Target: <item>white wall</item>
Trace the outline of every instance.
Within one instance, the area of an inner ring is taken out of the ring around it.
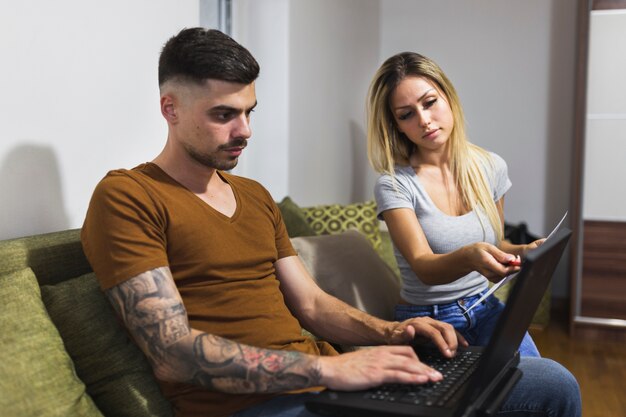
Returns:
[[[289,158],[291,166],[289,173],[289,193],[299,205],[309,205],[325,203],[345,203],[373,198],[373,173],[366,160],[364,106],[367,87],[377,65],[379,45],[379,2],[375,0],[291,0],[290,4],[289,23],[290,35],[289,56],[289,107]]]
[[[253,178],[262,183],[277,201],[289,194],[288,183],[291,164],[289,160],[289,117],[290,113],[289,92],[289,41],[289,0],[236,0],[233,5],[233,38],[245,46],[255,56],[261,68],[259,77],[256,82],[257,107],[251,118],[252,137],[234,172],[239,175]]]
[[[583,204],[583,219],[588,220],[615,221],[626,221],[626,143],[626,81],[624,77],[626,73],[626,54],[623,53],[626,40],[626,10],[593,11],[590,20],[590,33],[588,87]]]
[[[253,136],[234,173],[254,178],[266,186],[277,201],[289,194],[299,205],[361,201],[372,198],[375,175],[367,163],[365,140],[364,101],[369,80],[377,65],[379,45],[379,0],[373,0],[237,0],[234,4],[233,37],[246,46],[260,62],[261,73],[257,83],[257,97],[259,104],[252,118]]]
[[[3,1],[0,16],[0,49],[3,55],[0,70],[3,97],[0,101],[0,124],[3,130],[0,142],[0,239],[78,227],[82,225],[88,202],[95,185],[109,169],[133,166],[152,159],[160,150],[166,140],[166,125],[160,116],[157,77],[158,54],[165,41],[185,26],[198,26],[198,0],[171,1],[163,0],[105,1],[83,0],[27,1]]]

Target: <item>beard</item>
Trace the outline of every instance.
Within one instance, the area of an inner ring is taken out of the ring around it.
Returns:
[[[218,146],[216,150],[212,152],[201,152],[189,145],[185,145],[185,149],[189,156],[197,162],[207,167],[214,169],[225,171],[229,171],[236,167],[238,160],[238,156],[234,156],[222,153],[223,150],[235,147],[245,148],[247,145],[247,140],[243,138],[237,138],[227,143]]]

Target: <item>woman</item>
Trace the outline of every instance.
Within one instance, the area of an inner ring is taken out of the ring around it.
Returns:
[[[402,278],[401,302],[396,308],[396,321],[418,316],[429,316],[452,324],[472,345],[486,345],[503,306],[493,295],[468,312],[468,308],[488,289],[488,280],[496,282],[519,270],[519,256],[542,243],[540,239],[528,245],[514,245],[503,239],[504,194],[511,186],[505,160],[470,143],[466,137],[463,112],[454,87],[435,62],[417,53],[406,52],[390,57],[378,70],[370,86],[368,97],[368,151],[371,164],[381,175],[376,184],[375,193],[379,216],[386,221],[393,242]],[[519,348],[523,356],[540,356],[536,347],[528,333]]]

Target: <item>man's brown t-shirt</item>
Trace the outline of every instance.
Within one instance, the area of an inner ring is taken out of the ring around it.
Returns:
[[[190,324],[193,328],[238,342],[264,348],[292,350],[314,354],[335,354],[328,344],[319,345],[301,334],[301,327],[286,306],[275,275],[274,262],[280,258],[296,255],[288,237],[279,209],[267,191],[255,181],[221,172],[220,177],[230,185],[236,198],[237,208],[230,218],[217,211],[151,162],[129,170],[112,171],[98,184],[91,200],[81,237],[84,251],[104,291],[146,271],[165,266],[170,268],[188,314]],[[178,416],[225,416],[267,399],[269,395],[235,395],[213,392],[193,385],[160,381],[162,391],[172,402]]]

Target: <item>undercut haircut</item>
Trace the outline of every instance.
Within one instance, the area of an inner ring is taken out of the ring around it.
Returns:
[[[217,30],[197,27],[184,29],[167,41],[162,50],[159,61],[158,75],[159,87],[171,80],[201,84],[210,79],[245,84],[251,84],[259,76],[259,65],[249,51],[229,36]]]

